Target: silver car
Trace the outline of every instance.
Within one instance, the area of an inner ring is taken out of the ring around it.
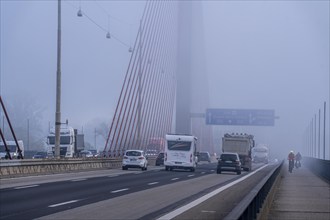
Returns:
[[[143,150],[126,150],[123,159],[122,164],[122,168],[123,170],[127,170],[129,168],[140,168],[143,170],[147,170],[148,163],[147,158]]]

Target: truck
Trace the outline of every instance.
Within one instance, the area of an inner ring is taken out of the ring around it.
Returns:
[[[15,141],[6,141],[7,148],[9,149],[10,157],[13,159],[22,159],[19,154],[17,146]],[[7,153],[4,142],[0,141],[0,159],[9,159],[9,157],[7,154]],[[22,140],[17,140],[19,147],[21,151],[22,156],[24,157],[24,145]]]
[[[252,149],[253,149],[255,145],[254,136],[250,134],[242,133],[231,133],[233,134],[226,133],[222,139],[222,151],[224,152],[228,152],[237,153],[239,156],[242,167],[243,170],[248,171],[252,170]]]
[[[262,144],[260,144],[253,148],[252,156],[253,154],[253,162],[256,163],[263,163],[267,164],[269,161],[269,149],[266,145]]]
[[[61,124],[60,131],[60,157],[70,158],[77,157],[78,157],[80,151],[84,150],[84,134],[78,134],[78,130],[70,126],[66,123],[67,124]],[[51,128],[48,136],[47,137],[47,151],[48,155],[55,155],[55,128]]]
[[[197,165],[197,137],[191,135],[177,134],[166,134],[165,138],[166,142],[165,141],[164,161],[165,171],[171,171],[174,169],[182,169],[189,170],[192,172],[194,172]]]

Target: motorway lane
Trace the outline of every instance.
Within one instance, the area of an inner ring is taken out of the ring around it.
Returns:
[[[224,186],[233,181],[242,178],[249,173],[243,171],[241,176],[234,173],[217,174],[214,172],[208,175],[203,175],[200,177],[161,186],[144,190],[110,199],[88,205],[41,217],[42,220],[61,219],[126,219],[155,219],[164,215],[188,203],[192,202],[201,197],[219,188]],[[258,179],[255,180],[252,175],[249,179],[255,182],[251,185],[257,185]],[[237,204],[239,201],[233,203],[229,203],[229,205]],[[244,191],[245,187],[241,187],[243,191]],[[260,166],[262,165],[257,165],[255,169]]]
[[[39,183],[35,181],[29,184],[0,189],[0,205],[1,203],[0,213],[1,219],[31,219],[57,212],[112,198],[162,185],[194,178],[214,173],[215,164],[206,164],[200,165],[196,172],[179,171],[167,172],[164,168],[151,170],[145,172],[133,170],[131,171],[123,171],[116,175],[94,177],[86,178],[82,176],[77,178],[71,178],[65,181],[45,183]]]

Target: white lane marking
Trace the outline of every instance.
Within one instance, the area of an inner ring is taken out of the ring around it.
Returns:
[[[209,210],[203,210],[200,212],[205,213],[215,213],[217,211]]]
[[[174,178],[170,180],[172,180],[172,181],[180,179],[178,178]]]
[[[209,171],[214,172],[216,170],[211,170]]]
[[[120,175],[109,175],[111,176],[107,176],[110,177],[118,177]]]
[[[188,175],[188,177],[192,177],[196,175]]]
[[[148,185],[154,185],[160,183],[158,182],[151,182],[153,183],[148,183]]]
[[[36,187],[40,185],[29,185],[25,186],[16,187],[13,189],[22,189]]]
[[[48,206],[48,207],[52,208],[64,205],[76,202],[80,201],[78,200],[73,200],[65,202],[52,205]]]
[[[114,190],[116,191],[111,191],[111,193],[116,193],[124,191],[129,190],[129,188],[123,188],[125,189]]]
[[[201,172],[201,174],[205,174],[205,172]]]
[[[72,182],[84,181],[88,179],[81,178],[83,179],[77,179],[69,180]]]
[[[210,198],[217,194],[234,185],[244,180],[253,175],[260,170],[269,165],[264,165],[258,169],[230,183],[211,192],[195,200],[190,203],[179,208],[169,213],[164,215],[157,219],[158,220],[167,220],[172,219],[186,211],[196,206]]]

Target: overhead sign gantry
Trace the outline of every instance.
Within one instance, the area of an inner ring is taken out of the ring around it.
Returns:
[[[234,125],[257,126],[274,126],[275,122],[274,121],[279,117],[275,117],[275,111],[270,109],[207,109],[205,114],[206,124],[211,125]]]

